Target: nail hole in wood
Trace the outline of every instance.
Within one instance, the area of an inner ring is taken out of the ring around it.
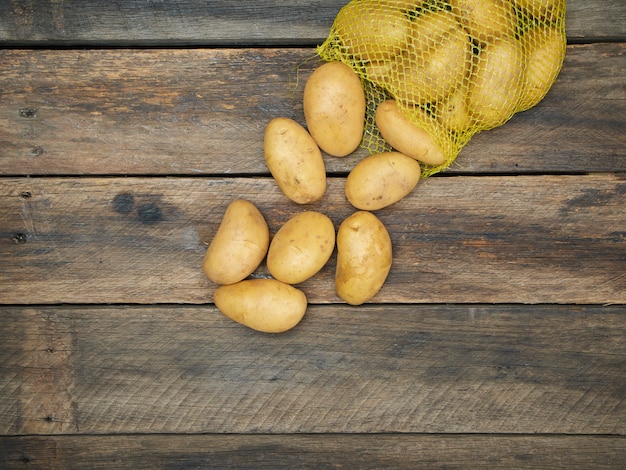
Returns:
[[[21,108],[19,111],[21,117],[26,118],[33,118],[37,116],[37,109],[35,108]]]
[[[15,244],[23,244],[27,242],[28,236],[28,235],[22,232],[17,232],[19,233],[15,233],[12,238]]]
[[[34,156],[39,156],[45,153],[45,149],[44,148],[40,146],[35,146],[31,151],[31,155]]]

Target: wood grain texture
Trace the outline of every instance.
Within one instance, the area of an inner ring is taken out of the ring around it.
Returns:
[[[215,286],[201,273],[202,258],[228,204],[239,197],[255,202],[267,220],[273,235],[294,213],[313,208],[327,214],[338,228],[341,221],[355,210],[347,202],[343,192],[344,178],[330,178],[326,195],[318,203],[304,207],[288,201],[271,178],[6,178],[0,181],[0,303],[27,304],[50,303],[210,303]],[[385,286],[371,302],[425,302],[618,303],[626,303],[626,217],[626,184],[622,177],[610,175],[582,176],[471,177],[431,178],[422,181],[408,198],[376,213],[389,230],[394,248],[394,262]],[[335,255],[319,274],[300,285],[312,303],[339,302],[334,290]],[[254,275],[267,276],[266,266],[262,264]]]
[[[623,463],[626,459],[626,444],[623,437],[611,436],[542,436],[408,435],[293,435],[200,435],[62,436],[0,437],[0,465],[7,470],[28,468],[45,470],[82,468],[99,469],[111,468],[122,469],[185,469],[200,468],[223,469],[270,469],[287,468],[310,469],[357,468],[365,470],[387,468],[413,470],[417,468],[466,470],[470,468],[511,469],[552,469],[562,468],[587,470],[591,468],[598,470],[623,468]]]
[[[194,0],[101,2],[92,0],[6,0],[0,6],[0,468],[429,468],[541,468],[622,469],[626,460],[626,98],[626,2],[622,0],[568,0],[566,26],[569,43],[564,68],[545,100],[500,128],[475,136],[450,170],[420,183],[412,196],[378,214],[392,234],[395,261],[387,283],[371,303],[354,308],[340,302],[333,290],[334,255],[319,275],[301,286],[311,303],[302,323],[284,335],[254,333],[220,314],[211,302],[214,286],[201,274],[201,259],[228,203],[243,196],[258,204],[274,233],[294,212],[315,208],[329,215],[336,226],[353,211],[342,194],[346,174],[365,153],[362,149],[346,159],[327,158],[329,191],[320,203],[302,208],[286,200],[270,177],[262,157],[262,133],[270,118],[287,116],[303,123],[301,98],[305,80],[316,66],[315,48],[326,36],[336,14],[348,0],[227,2]],[[265,264],[253,276],[267,276]]]
[[[244,2],[181,0],[162,2],[148,2],[141,0],[131,0],[123,2],[103,2],[95,0],[12,0],[0,3],[0,45],[25,47],[34,45],[57,46],[113,46],[162,45],[166,46],[231,45],[317,45],[325,38],[337,13],[347,0],[302,1],[281,1],[261,0]],[[622,0],[568,0],[566,20],[568,37],[574,41],[623,40],[626,36],[626,6]]]
[[[511,306],[382,305],[356,306],[310,306],[302,322],[294,329],[279,335],[260,334],[233,322],[211,307],[2,307],[0,319],[5,326],[0,333],[0,394],[0,434],[236,433],[538,433],[623,435],[626,431],[626,312],[623,306]]]
[[[209,49],[141,50],[0,50],[0,94],[0,175],[140,174],[185,175],[210,174],[267,174],[262,145],[264,127],[274,117],[289,117],[303,124],[302,96],[305,80],[319,63],[312,49]],[[626,44],[570,45],[562,73],[546,98],[537,107],[513,117],[505,126],[476,135],[464,149],[449,172],[460,174],[483,173],[575,173],[626,171],[626,89]],[[327,170],[332,173],[348,172],[366,153],[361,149],[349,158],[327,158]]]
[[[183,0],[163,2],[148,2],[141,0],[132,0],[119,3],[75,0],[65,0],[61,2],[42,0],[14,0],[0,4],[0,40],[8,44],[23,46],[31,44],[62,45],[106,45],[110,46],[141,45],[191,46],[206,45],[232,45],[311,44],[322,40],[326,36],[334,18],[344,2],[338,1],[315,1],[293,0],[289,1],[261,0],[244,2]]]

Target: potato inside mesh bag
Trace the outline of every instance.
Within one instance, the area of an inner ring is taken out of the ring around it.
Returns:
[[[445,158],[445,162],[438,165],[423,165],[423,177],[446,169],[474,134],[504,124],[516,113],[533,107],[544,98],[560,71],[565,54],[565,0],[443,0],[417,1],[389,0],[352,0],[342,8],[336,17],[327,39],[317,50],[318,55],[325,61],[340,61],[350,66],[360,77],[366,92],[368,107],[363,145],[373,154],[392,148],[381,135],[375,121],[376,109],[380,103],[393,98],[407,120],[428,133]]]

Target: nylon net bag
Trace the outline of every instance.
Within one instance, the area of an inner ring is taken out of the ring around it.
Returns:
[[[422,176],[428,176],[448,168],[475,133],[503,125],[516,113],[529,109],[543,99],[559,73],[565,56],[565,0],[439,0],[421,1],[381,0],[352,0],[338,12],[327,38],[317,49],[317,53],[324,61],[340,61],[351,67],[360,78],[366,93],[367,107],[364,137],[361,145],[373,154],[392,149],[380,135],[375,122],[375,111],[382,101],[392,99],[411,123],[425,130],[443,153],[446,162],[438,165],[423,165]]]

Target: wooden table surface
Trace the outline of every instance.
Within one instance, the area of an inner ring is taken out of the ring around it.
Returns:
[[[9,0],[0,2],[0,468],[625,468],[626,448],[626,3],[622,0],[569,0],[567,15],[568,48],[563,70],[546,99],[500,128],[476,135],[447,172],[424,180],[408,198],[377,213],[391,233],[395,261],[383,290],[365,306],[347,306],[334,293],[335,254],[319,275],[301,285],[311,304],[297,328],[280,335],[259,334],[227,319],[212,305],[213,286],[201,271],[202,257],[228,203],[241,196],[256,203],[274,232],[301,207],[285,199],[265,167],[262,150],[263,127],[274,117],[290,117],[303,123],[302,92],[307,76],[320,64],[314,54],[344,1],[159,1]],[[366,151],[342,159],[325,157],[330,180],[325,198],[307,208],[325,212],[337,225],[353,211],[342,192],[346,174]]]

